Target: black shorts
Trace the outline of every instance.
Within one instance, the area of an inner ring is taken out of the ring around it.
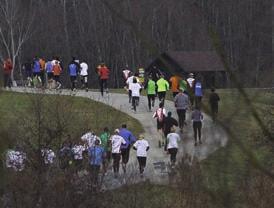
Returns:
[[[124,164],[127,164],[129,160],[130,149],[130,145],[129,147],[125,149],[121,149],[122,161]]]
[[[53,73],[51,72],[49,73],[47,73],[48,79],[53,79]]]
[[[157,120],[157,128],[158,130],[163,129],[164,125],[164,122],[162,121]]]

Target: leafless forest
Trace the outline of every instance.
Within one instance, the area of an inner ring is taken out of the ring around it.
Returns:
[[[229,67],[246,86],[268,86],[272,84],[270,73],[272,73],[271,67],[272,55],[272,31],[271,0],[265,0],[167,0],[58,0],[0,0],[0,58],[11,57],[16,65],[14,72],[15,77],[19,79],[21,73],[20,66],[24,61],[37,55],[48,59],[54,56],[60,56],[65,67],[72,55],[88,62],[92,69],[102,60],[112,69],[112,87],[118,86],[122,67],[127,64],[134,69],[139,66],[146,67],[157,55],[169,50],[216,50],[216,45],[212,44],[217,39],[224,53]],[[92,80],[96,80],[95,75]]]

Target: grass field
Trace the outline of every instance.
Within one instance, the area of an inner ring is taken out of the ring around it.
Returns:
[[[108,192],[102,207],[107,207],[110,200],[113,204],[112,207],[129,207],[135,201],[134,207],[183,207],[200,207],[192,201],[202,200],[196,198],[202,194],[196,195],[201,191],[206,195],[210,196],[210,201],[204,201],[206,207],[269,207],[272,202],[273,197],[274,179],[272,179],[263,172],[268,171],[273,173],[274,161],[274,145],[262,130],[258,122],[252,114],[252,106],[271,135],[274,135],[274,94],[268,91],[247,89],[246,91],[252,103],[246,103],[238,90],[217,90],[221,98],[218,117],[220,124],[232,132],[227,146],[218,150],[201,163],[201,173],[202,181],[199,187],[203,187],[203,190],[196,190],[192,183],[185,187],[178,188],[153,185],[145,183],[134,186],[125,187],[118,190]],[[88,123],[93,127],[96,132],[100,132],[101,128],[105,124],[110,125],[113,130],[113,117],[108,116],[115,114],[124,116],[118,116],[121,120],[115,120],[115,125],[127,122],[130,128],[136,125],[135,134],[142,131],[141,125],[135,120],[130,118],[123,114],[115,111],[90,100],[80,98],[62,97],[64,99],[72,103],[74,115],[81,117],[85,114],[90,115],[91,119]],[[13,93],[5,93],[0,96],[0,110],[1,116],[0,120],[1,128],[12,129],[12,125],[17,124],[18,117],[22,112],[28,112],[30,96]],[[208,93],[207,91],[203,100],[204,110],[208,112]],[[5,149],[13,141],[1,140],[1,150]],[[124,89],[113,90],[119,93],[125,93]],[[109,112],[104,115],[100,113],[100,118],[96,117],[99,112]],[[83,124],[80,120],[76,119],[74,123]],[[70,133],[78,135],[75,130]],[[186,173],[182,173],[183,177],[188,175]],[[128,199],[127,203],[120,202]]]

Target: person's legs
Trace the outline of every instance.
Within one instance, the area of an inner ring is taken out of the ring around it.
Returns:
[[[40,74],[42,85],[44,88],[45,84],[45,72],[43,71],[41,71]]]
[[[179,129],[180,127],[182,130],[183,126],[183,118],[182,109],[178,109],[176,110],[177,112],[179,125]]]
[[[172,165],[175,165],[176,162],[177,148],[172,148],[168,150],[170,154],[170,160]]]
[[[75,79],[76,77],[74,76],[70,76],[71,86],[71,90],[74,90],[75,86]]]
[[[154,107],[155,101],[155,95],[151,95],[152,99],[152,107]]]
[[[202,143],[201,140],[201,134],[202,122],[200,121],[201,122],[197,122],[197,126],[198,136],[200,144]]]
[[[146,157],[137,157],[137,158],[139,165],[140,174],[143,174],[145,166],[146,166]]]
[[[160,102],[162,102],[163,96],[163,92],[158,92],[159,103]]]
[[[118,174],[119,172],[120,157],[120,153],[112,153],[113,163],[113,169],[115,174]]]
[[[148,101],[149,112],[151,109],[151,95],[147,95]]]
[[[100,84],[101,94],[103,97],[104,87],[104,80],[102,79],[100,79]]]
[[[130,90],[128,90],[129,103],[133,102],[132,101],[132,91]]]
[[[122,160],[122,167],[125,174],[126,172],[126,165],[128,162],[129,161],[130,147],[129,147],[125,149],[123,149],[121,150]]]
[[[104,88],[106,91],[107,94],[109,92],[108,87],[108,80],[106,79],[104,79]]]
[[[133,96],[132,99],[132,107],[134,111],[136,111],[136,107],[137,97]]]
[[[193,122],[194,138],[195,142],[195,147],[197,144],[197,135],[198,127],[197,129],[198,125],[197,127],[197,122]]]
[[[84,80],[84,84],[87,91],[88,89],[88,76],[84,76],[83,78]]]

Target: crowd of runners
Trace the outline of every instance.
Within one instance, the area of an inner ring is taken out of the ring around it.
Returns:
[[[179,143],[186,127],[186,112],[191,111],[192,128],[194,133],[194,146],[203,144],[201,132],[203,119],[203,115],[201,111],[203,94],[202,83],[198,75],[196,78],[192,72],[186,78],[181,75],[173,75],[168,81],[162,72],[155,67],[146,74],[143,68],[140,68],[134,73],[126,66],[122,73],[124,80],[125,88],[128,93],[128,101],[135,113],[140,101],[140,96],[143,89],[147,97],[148,112],[152,112],[152,117],[156,119],[157,128],[161,136],[158,142],[158,147],[170,154],[170,161],[172,169],[175,166]],[[53,164],[55,160],[59,161],[60,168],[65,169],[71,166],[71,164],[80,169],[85,158],[88,158],[91,174],[94,178],[94,183],[96,183],[100,167],[106,172],[112,159],[112,164],[114,177],[118,177],[121,159],[123,173],[126,173],[126,166],[128,162],[131,148],[136,149],[137,160],[139,164],[139,171],[142,177],[146,163],[147,153],[150,147],[147,139],[142,135],[136,138],[127,127],[124,123],[121,128],[115,129],[113,133],[106,127],[100,136],[95,135],[91,130],[81,136],[80,139],[73,142],[69,136],[60,149],[55,153],[50,147],[45,147],[40,151],[45,165],[49,165]],[[51,82],[55,83],[57,88],[61,87],[59,76],[63,69],[63,66],[57,57],[47,62],[40,58],[36,57],[32,63],[28,62],[23,65],[23,69],[26,71],[27,79],[27,85],[32,86],[39,82],[43,86],[51,87]],[[88,90],[88,65],[85,61],[81,62],[73,57],[67,68],[70,76],[72,92],[76,89],[76,83],[79,75],[80,76],[83,89]],[[16,149],[7,151],[6,158],[6,166],[17,171],[23,171],[27,157],[23,150]],[[99,76],[100,88],[101,94],[108,93],[108,82],[110,71],[103,62],[95,69]],[[213,88],[209,98],[213,121],[218,113],[218,103],[220,98]],[[173,98],[178,120],[173,117],[171,112],[167,112],[165,106],[165,100],[168,91],[171,91]],[[8,71],[13,66],[9,59],[4,64],[4,70]],[[10,86],[9,80],[8,76],[5,76],[5,86]],[[156,106],[156,98],[158,98],[158,105]],[[176,128],[180,131],[176,134]]]
[[[78,88],[79,89],[84,89],[88,92],[88,81],[89,69],[88,65],[86,61],[81,61],[75,57],[72,57],[71,61],[69,62],[68,66],[64,66],[58,57],[53,57],[52,59],[46,60],[44,58],[34,57],[33,60],[28,60],[21,66],[22,72],[24,75],[24,81],[23,85],[27,87],[55,89],[60,89],[62,86],[61,80],[60,78],[61,74],[65,74],[70,77],[70,82],[71,90],[74,91]],[[100,90],[103,96],[104,91],[108,94],[108,82],[110,71],[106,65],[102,62],[97,66],[95,70],[99,80]],[[11,75],[13,67],[11,59],[6,59],[3,64],[4,74],[4,88],[11,88],[13,84],[11,79]]]

